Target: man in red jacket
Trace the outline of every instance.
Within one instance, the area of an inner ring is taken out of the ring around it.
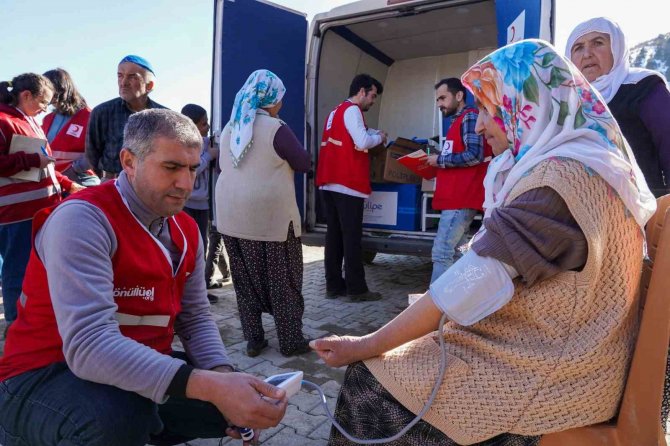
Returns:
[[[74,194],[57,207],[38,211],[33,222],[33,246],[18,307],[18,317],[10,328],[0,364],[0,444],[118,446],[151,444],[177,444],[196,437],[213,438],[227,435],[240,437],[232,425],[262,429],[277,425],[286,411],[286,392],[250,375],[234,372],[205,295],[203,242],[195,221],[182,210],[194,186],[195,173],[200,161],[202,138],[190,118],[165,109],[139,111],[128,118],[120,160],[123,170],[118,179]],[[173,335],[178,335],[186,352],[172,351]]]
[[[482,210],[484,198],[484,189],[483,182],[492,154],[491,148],[476,131],[477,109],[465,106],[466,90],[458,78],[448,78],[440,81],[435,85],[437,106],[445,117],[452,116],[452,123],[448,131],[440,154],[428,157],[428,163],[439,168],[433,202],[433,208],[442,212],[432,251],[433,270],[431,278],[431,284],[455,262],[456,248],[466,242],[468,230],[477,212]]]
[[[323,136],[317,166],[316,186],[321,190],[327,221],[327,229],[325,250],[326,298],[332,299],[345,294],[349,295],[352,301],[364,301],[379,300],[382,294],[369,291],[365,279],[361,244],[364,200],[371,194],[369,174],[370,165],[367,150],[377,145],[386,143],[387,135],[379,130],[368,129],[362,114],[369,110],[383,90],[382,84],[367,74],[358,74],[352,81],[349,92],[349,98],[335,108],[329,115],[324,127]],[[342,276],[342,267],[343,259],[345,272],[344,280]]]

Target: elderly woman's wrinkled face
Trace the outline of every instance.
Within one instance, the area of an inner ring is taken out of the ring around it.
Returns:
[[[510,146],[505,130],[501,127],[502,123],[495,119],[484,107],[480,106],[475,129],[476,133],[483,136],[488,144],[491,146],[494,155],[499,155],[509,148]]]
[[[584,75],[589,82],[593,82],[597,78],[610,72],[613,66],[613,56],[611,46],[611,39],[609,33],[591,32],[579,37],[572,46],[570,56],[571,60]]]

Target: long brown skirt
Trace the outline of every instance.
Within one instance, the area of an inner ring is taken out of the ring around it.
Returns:
[[[262,323],[262,313],[271,313],[274,317],[281,353],[288,354],[304,344],[302,329],[302,318],[304,310],[304,302],[302,294],[302,280],[303,276],[302,249],[300,238],[294,236],[292,223],[288,229],[288,236],[286,242],[273,242],[249,240],[223,235],[223,239],[229,258],[233,283],[237,298],[237,304],[245,340],[252,342],[263,341],[265,334]]]
[[[408,410],[385,389],[361,361],[349,366],[346,371],[343,385],[340,391],[335,413],[336,420],[350,435],[362,439],[388,438],[400,431],[415,418],[415,414]],[[458,446],[458,444],[426,421],[421,420],[398,440],[384,444],[391,446]],[[504,434],[477,444],[479,446],[536,446],[539,442],[540,436],[531,437],[509,434]],[[335,446],[352,446],[357,444],[347,440],[333,425],[328,445]]]

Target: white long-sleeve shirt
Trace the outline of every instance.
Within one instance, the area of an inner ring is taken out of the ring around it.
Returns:
[[[366,128],[362,113],[359,107],[349,107],[344,113],[344,121],[346,129],[352,138],[355,145],[355,149],[361,151],[365,151],[381,143],[383,139],[381,131],[373,129]],[[320,189],[344,194],[357,197],[366,198],[370,195],[360,192],[337,183],[329,183],[320,187]]]

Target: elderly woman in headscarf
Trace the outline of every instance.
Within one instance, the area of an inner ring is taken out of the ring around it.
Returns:
[[[247,344],[246,355],[257,356],[267,345],[261,317],[264,311],[274,316],[281,353],[288,356],[310,352],[307,340],[302,332],[302,318],[304,307],[302,292],[303,273],[301,237],[301,220],[295,197],[294,172],[306,172],[310,165],[309,156],[293,132],[278,116],[286,89],[278,76],[268,70],[257,70],[251,74],[236,96],[230,120],[221,134],[220,174],[216,187],[216,227],[222,233],[228,255],[243,333]]]
[[[665,77],[657,71],[630,67],[629,51],[624,33],[616,23],[606,18],[598,17],[586,21],[578,25],[572,32],[566,45],[566,54],[604,98],[628,142],[652,192],[658,197],[670,192],[670,119],[670,94]]]
[[[347,369],[335,416],[355,437],[372,438],[394,435],[419,413],[422,418],[393,445],[535,445],[542,434],[605,421],[616,415],[638,326],[637,293],[643,256],[643,227],[657,207],[608,108],[572,63],[559,55],[549,43],[529,39],[500,48],[470,68],[461,79],[474,95],[479,108],[477,128],[496,153],[485,178],[485,216],[482,230],[476,235],[469,251],[431,286],[429,292],[381,329],[364,337],[334,337],[313,341],[312,346],[329,366],[352,365]],[[333,428],[330,445],[354,444]]]

